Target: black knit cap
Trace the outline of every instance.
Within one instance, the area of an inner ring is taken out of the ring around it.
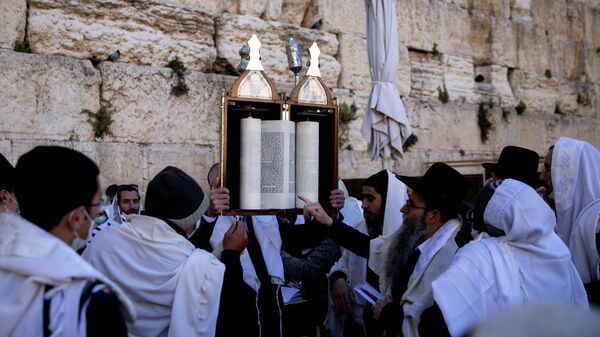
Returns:
[[[90,158],[75,150],[57,146],[39,146],[20,157],[17,163],[15,173],[15,193],[19,206],[20,213],[24,218],[48,231],[56,227],[64,215],[81,206],[89,206],[94,196],[98,191],[98,180],[99,170],[97,166]]]
[[[145,214],[165,220],[169,220],[181,228],[184,229],[194,225],[198,219],[202,216],[208,207],[209,201],[207,195],[193,178],[180,169],[172,166],[168,166],[158,173],[149,183],[147,189],[145,203]]]
[[[0,153],[0,190],[6,190],[10,192],[14,191],[14,181],[15,169],[5,157]]]

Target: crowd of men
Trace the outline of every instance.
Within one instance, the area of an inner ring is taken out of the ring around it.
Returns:
[[[538,173],[540,158],[536,152],[512,145],[504,148],[497,162],[482,164],[491,174],[471,207],[464,200],[469,188],[468,179],[444,163],[433,163],[422,177],[411,177],[384,170],[367,178],[362,185],[362,202],[349,196],[342,182],[325,204],[299,196],[305,203],[302,216],[226,216],[221,213],[230,209],[230,190],[220,186],[220,164],[213,165],[206,180],[211,190],[205,191],[191,176],[177,167],[167,166],[148,182],[143,203],[137,184],[110,185],[105,191],[106,200],[102,199],[98,166],[78,151],[56,146],[39,146],[19,158],[15,167],[0,155],[0,336],[335,336],[523,336],[551,330],[558,336],[597,336],[600,332],[600,320],[593,306],[600,303],[600,151],[585,141],[562,137],[545,153],[542,174]],[[281,295],[293,286],[300,293],[292,300]]]

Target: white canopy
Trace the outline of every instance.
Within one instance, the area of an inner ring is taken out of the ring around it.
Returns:
[[[380,157],[385,163],[392,159],[399,158],[403,153],[402,144],[412,133],[403,104],[395,86],[398,65],[399,53],[397,30],[396,7],[395,0],[365,0],[367,16],[367,43],[370,72],[373,83],[361,130],[364,138],[368,141],[368,151],[372,161]]]

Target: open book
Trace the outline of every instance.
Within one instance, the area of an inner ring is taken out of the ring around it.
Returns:
[[[378,299],[382,299],[383,297],[378,291],[366,282],[364,282],[354,287],[354,291],[361,296],[371,304],[375,304]]]

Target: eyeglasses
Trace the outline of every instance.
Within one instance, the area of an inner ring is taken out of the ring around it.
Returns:
[[[409,199],[405,204],[405,206],[409,209],[426,209],[426,207],[422,206],[417,206],[413,201]]]

